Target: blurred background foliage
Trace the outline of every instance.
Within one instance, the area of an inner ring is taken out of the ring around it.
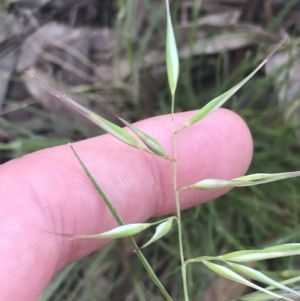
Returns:
[[[155,115],[170,113],[170,96],[167,83],[165,63],[165,2],[160,0],[6,0],[0,7],[0,163],[36,150],[98,135],[100,130],[49,94],[45,87],[28,78],[23,71],[29,70],[43,81],[53,85],[77,101],[112,121],[117,122],[110,110],[132,122]],[[299,54],[300,12],[300,0],[171,0],[171,6],[179,51],[181,68],[177,97],[177,111],[197,109],[241,80],[254,69],[276,43],[287,34],[288,40],[268,63],[226,106],[241,115],[247,123],[254,137],[254,158],[249,172],[280,172],[300,169],[299,145],[300,141],[300,58]],[[250,188],[236,189],[219,199],[183,212],[185,246],[188,257],[219,254],[230,251],[263,247],[280,243],[299,242],[300,191],[299,178]],[[93,300],[163,300],[125,240],[120,240],[67,267],[55,277],[39,301],[72,300],[84,301]],[[145,254],[174,300],[183,300],[178,253],[177,234],[175,229],[170,235],[145,250]],[[245,287],[217,277],[200,264],[188,267],[191,300],[224,301],[238,298],[249,291]],[[300,275],[298,257],[255,263],[255,267],[268,273],[279,281]],[[138,238],[140,245],[153,234],[149,233]]]

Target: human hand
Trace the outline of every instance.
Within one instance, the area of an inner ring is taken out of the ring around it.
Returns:
[[[101,233],[116,226],[116,222],[79,164],[68,145],[65,145],[40,151],[9,162],[0,166],[0,300],[7,301],[14,300],[35,301],[55,273],[68,264],[83,257],[104,245],[108,240],[71,240],[51,233],[89,234]],[[111,200],[119,213],[126,223],[142,222],[154,216],[164,215],[175,211],[175,204],[173,188],[172,163],[123,144],[108,134],[73,144],[75,149]],[[221,178],[228,179],[243,175],[249,166],[252,156],[252,138],[246,125],[237,115],[227,110],[219,109],[200,122],[178,134],[178,185],[183,186],[205,178]],[[161,142],[168,154],[172,155],[171,120],[170,115],[157,117],[139,122],[138,127]],[[181,192],[181,201],[182,209],[198,205],[219,196],[228,190],[223,190],[202,192],[191,190]],[[177,129],[194,114],[191,112],[176,114],[175,120]]]

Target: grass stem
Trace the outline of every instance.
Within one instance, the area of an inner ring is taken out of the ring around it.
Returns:
[[[189,301],[189,299],[187,285],[186,270],[186,266],[184,256],[183,244],[182,233],[181,216],[181,212],[179,194],[177,180],[177,135],[175,130],[174,113],[175,94],[173,92],[172,95],[172,106],[171,110],[172,118],[172,127],[173,149],[173,178],[174,188],[176,207],[176,211],[178,230],[178,234],[179,246],[181,265],[181,269],[183,284],[184,293],[185,301]]]
[[[70,145],[70,146],[74,154],[88,177],[91,181],[97,191],[100,195],[112,214],[119,225],[125,225],[121,217],[116,210],[111,202],[108,197],[99,185],[88,169],[83,162],[71,144]],[[152,280],[156,285],[158,288],[168,301],[173,301],[173,300],[165,288],[156,275],[151,266],[139,248],[136,242],[132,236],[128,238],[142,264],[148,273],[148,274]]]

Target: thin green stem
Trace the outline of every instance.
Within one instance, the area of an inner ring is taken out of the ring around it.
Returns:
[[[119,225],[124,225],[124,223],[121,217],[116,210],[111,202],[108,197],[99,185],[93,176],[83,162],[71,144],[70,145],[73,152],[80,164],[83,169],[100,195],[110,211]],[[165,297],[168,301],[173,301],[173,300],[166,290],[162,283],[160,281],[151,267],[149,263],[139,248],[135,241],[133,237],[132,236],[128,238],[130,242],[135,250],[138,257],[152,280],[157,286],[161,292]]]
[[[153,282],[155,283],[161,292],[165,297],[168,301],[173,301],[172,297],[169,294],[158,278],[150,265],[148,261],[143,254],[137,245],[133,237],[129,237],[129,240],[136,252],[139,259],[148,273]]]
[[[172,93],[172,105],[171,109],[172,119],[172,124],[173,152],[174,159],[173,164],[173,178],[174,188],[176,207],[177,222],[178,228],[179,250],[180,250],[181,270],[182,276],[185,301],[189,301],[186,272],[186,266],[184,258],[183,241],[182,236],[181,213],[179,194],[177,182],[177,135],[175,130],[174,113],[175,93]]]

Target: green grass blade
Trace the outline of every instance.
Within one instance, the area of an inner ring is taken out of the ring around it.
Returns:
[[[276,281],[267,276],[260,272],[252,268],[243,265],[237,264],[230,262],[226,262],[230,267],[231,269],[240,274],[242,274],[252,279],[269,285],[293,294],[300,296],[300,293]]]
[[[270,58],[281,46],[285,41],[285,39],[283,39],[270,53],[262,62],[259,66],[244,79],[239,83],[229,90],[212,100],[197,112],[179,131],[180,131],[203,119],[203,118],[207,116],[220,107],[228,100],[244,85],[265,65]]]
[[[167,72],[170,90],[172,95],[175,95],[175,91],[176,91],[179,74],[179,61],[178,54],[174,32],[171,17],[169,5],[169,1],[167,0],[166,0],[167,20],[167,27],[166,48],[166,54]]]
[[[100,195],[109,209],[116,220],[120,226],[125,224],[124,223],[122,219],[107,196],[90,172],[76,152],[72,145],[71,144],[71,148],[74,154],[82,167],[86,174],[89,178],[97,191]],[[168,301],[173,301],[173,300],[164,287],[154,272],[152,268],[147,260],[141,251],[138,247],[133,237],[128,237],[129,240],[136,252],[136,253],[151,279],[159,289],[164,296]]]
[[[281,296],[273,292],[267,290],[259,286],[254,284],[241,276],[228,268],[223,266],[206,261],[202,262],[210,269],[221,276],[253,288],[275,297],[279,298],[283,298],[287,300],[291,301],[293,300],[286,297],[282,296]]]
[[[223,188],[230,187],[242,187],[251,186],[268,183],[277,181],[290,178],[299,177],[300,175],[300,171],[296,171],[292,172],[278,173],[273,174],[261,173],[249,175],[232,179],[233,180],[211,179],[207,179],[203,180],[191,185],[184,186],[179,190],[187,189],[206,190],[210,190]]]

